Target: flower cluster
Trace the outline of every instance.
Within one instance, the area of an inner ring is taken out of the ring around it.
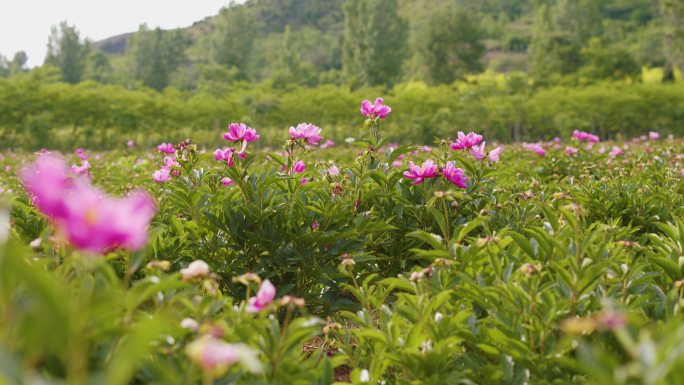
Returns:
[[[486,143],[481,135],[472,132],[465,134],[460,131],[457,134],[457,139],[449,146],[453,150],[461,150],[468,151],[476,160],[481,160],[487,157],[493,162],[498,162],[500,154],[504,149],[501,145],[488,153],[484,150]]]
[[[574,138],[581,142],[583,142],[598,143],[600,140],[598,136],[588,133],[583,131],[575,130],[572,135],[573,137]]]
[[[161,152],[170,155],[164,157],[163,164],[160,169],[153,173],[153,181],[157,183],[164,183],[170,181],[172,178],[172,176],[177,176],[181,174],[179,169],[180,165],[176,159],[176,152],[171,144],[162,143],[156,148]]]
[[[135,250],[144,247],[147,241],[147,228],[157,209],[146,193],[138,192],[124,198],[116,198],[108,196],[101,190],[91,185],[87,179],[70,179],[68,164],[61,158],[47,154],[42,154],[33,165],[24,170],[22,174],[23,183],[30,194],[35,205],[52,220],[58,231],[62,235],[74,246],[80,249],[96,253],[103,253],[116,248]]]
[[[538,155],[542,157],[546,156],[546,151],[540,144],[536,143],[523,143],[523,148],[529,151],[534,152]]]
[[[413,184],[421,184],[427,179],[437,178],[440,174],[440,171],[437,165],[431,160],[427,160],[420,166],[415,165],[414,162],[409,162],[409,170],[404,172],[404,178],[411,179]],[[464,171],[460,168],[456,168],[453,162],[449,161],[441,171],[441,173],[448,181],[461,188],[466,188],[468,179]]]

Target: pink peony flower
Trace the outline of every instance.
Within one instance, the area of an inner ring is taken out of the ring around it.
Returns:
[[[468,133],[467,135],[460,131],[457,133],[458,139],[450,145],[451,149],[454,150],[469,149],[481,143],[483,139],[482,136],[473,132]]]
[[[466,188],[467,186],[468,177],[466,177],[465,172],[460,168],[455,167],[453,162],[449,161],[446,166],[443,170],[443,175],[448,181],[461,188]]]
[[[71,170],[74,174],[81,175],[89,175],[90,163],[86,160],[84,160],[81,166],[72,165]]]
[[[335,144],[335,142],[331,140],[327,140],[319,147],[322,149],[333,147]]]
[[[171,180],[171,172],[168,168],[164,167],[161,168],[153,173],[153,181],[157,183],[163,183],[167,182]]]
[[[57,218],[58,226],[65,232],[70,243],[80,249],[98,253],[105,252],[120,247],[131,250],[136,250],[144,247],[147,241],[147,229],[156,209],[150,198],[145,194],[139,193],[123,198],[113,198],[106,196],[102,191],[80,181],[65,198],[67,210],[67,216],[63,218]]]
[[[84,161],[88,159],[87,153],[86,155],[85,152],[82,148],[78,148],[75,152],[77,156],[80,159]]]
[[[429,179],[437,177],[437,167],[432,160],[426,160],[421,167],[415,165],[413,161],[409,162],[409,170],[403,173],[404,177],[415,180],[411,183],[418,184],[422,183],[425,179]]]
[[[652,140],[656,140],[660,138],[660,137],[659,133],[654,131],[650,131],[648,135],[649,139]]]
[[[180,164],[176,161],[174,157],[170,156],[168,156],[164,158],[164,166],[162,167],[169,168],[176,167],[180,167]]]
[[[585,142],[598,143],[600,140],[598,136],[583,131],[575,130],[574,129],[572,136],[577,139],[581,142]]]
[[[331,166],[328,170],[328,174],[332,176],[338,176],[339,174],[339,170],[337,166]]]
[[[546,152],[543,147],[542,147],[538,144],[533,144],[523,143],[523,146],[526,150],[531,151],[536,153],[541,157],[545,156]]]
[[[276,289],[268,279],[263,281],[258,292],[256,296],[249,298],[248,305],[247,303],[246,311],[252,313],[256,313],[264,310],[267,306],[271,304],[274,299],[276,295]]]
[[[252,128],[247,127],[244,123],[231,123],[228,128],[229,132],[224,135],[224,139],[234,142],[242,141],[247,142],[252,142],[257,140],[261,137],[255,133],[257,132]]]
[[[570,146],[566,146],[565,150],[564,151],[565,155],[570,157],[573,156],[578,153],[579,150],[577,148]]]
[[[220,182],[223,186],[227,187],[235,185],[235,183],[232,179],[228,177],[223,177]]]
[[[134,140],[128,140],[127,143],[127,147],[130,148],[131,148],[135,147],[136,144]]]
[[[612,159],[613,158],[617,156],[625,154],[624,153],[622,149],[616,146],[613,146],[611,152],[610,150],[609,155]]]
[[[299,161],[295,163],[293,169],[294,173],[303,173],[305,170],[306,166],[304,162],[303,161]]]
[[[64,217],[67,215],[65,201],[63,198],[67,195],[72,186],[72,182],[69,176],[69,169],[67,163],[62,159],[52,155],[46,154],[41,154],[33,165],[29,167],[22,172],[21,177],[26,188],[32,197],[32,202],[45,214],[50,217]]]
[[[481,142],[480,144],[472,147],[469,150],[470,153],[475,159],[480,160],[484,159],[486,156],[484,149],[486,142]]]
[[[157,146],[157,150],[162,153],[171,154],[175,154],[176,152],[173,145],[170,143],[163,143]]]
[[[290,138],[294,140],[301,139],[305,140],[309,144],[313,145],[317,145],[321,138],[320,134],[321,130],[320,128],[312,124],[306,123],[302,123],[294,127],[290,127],[289,132]]]
[[[374,105],[368,100],[363,100],[361,106],[361,113],[365,116],[371,119],[374,119],[378,117],[383,121],[390,113],[392,109],[388,106],[384,105],[384,98],[376,98]]]
[[[150,198],[145,194],[137,193],[125,198],[110,198],[97,188],[92,187],[86,179],[72,180],[68,177],[68,167],[65,160],[43,153],[34,164],[22,173],[23,181],[38,208],[52,220],[59,232],[75,247],[87,251],[102,253],[118,247],[134,250],[142,248],[147,242],[147,228],[156,209]]]
[[[253,349],[243,344],[231,344],[210,335],[205,335],[188,344],[185,351],[189,358],[195,363],[201,366],[203,370],[212,374],[212,376],[219,377],[225,373],[230,365],[240,363],[253,373],[258,373],[262,371],[262,365],[258,358],[258,353]]]
[[[503,150],[503,146],[500,146],[489,152],[488,156],[491,162],[497,162],[499,161],[499,157],[501,153]]]

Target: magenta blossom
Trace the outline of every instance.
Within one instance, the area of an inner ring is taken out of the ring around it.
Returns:
[[[67,163],[61,158],[47,154],[41,154],[33,165],[23,171],[21,177],[26,188],[32,197],[32,202],[45,214],[50,217],[61,217],[66,215],[66,206],[63,198],[68,192],[72,185],[72,181],[69,177],[69,169]]]
[[[301,173],[305,171],[306,166],[304,162],[303,161],[299,161],[295,163],[293,169],[294,173]]]
[[[142,248],[147,242],[147,228],[156,209],[150,198],[146,194],[139,193],[123,198],[109,197],[100,190],[90,185],[88,179],[71,180],[68,176],[68,167],[64,160],[47,154],[39,155],[35,164],[24,171],[22,177],[24,183],[39,209],[53,221],[59,233],[64,235],[71,244],[80,249],[100,253],[119,247],[134,250]]]
[[[229,132],[224,135],[224,139],[234,142],[242,141],[247,142],[252,142],[257,140],[261,137],[255,133],[257,132],[252,128],[247,127],[244,123],[231,123],[228,128]]]
[[[235,185],[235,183],[232,179],[228,177],[223,177],[220,182],[223,186],[228,187],[234,185]]]
[[[302,123],[294,127],[290,127],[289,131],[289,135],[292,140],[303,139],[309,144],[313,145],[317,145],[321,138],[320,133],[322,129],[310,123]]]
[[[335,142],[331,140],[327,140],[319,147],[322,149],[333,147],[335,144]]]
[[[327,173],[332,176],[337,176],[339,175],[339,171],[338,167],[333,165],[329,168]]]
[[[262,281],[262,283],[258,292],[256,296],[249,298],[248,305],[247,303],[246,311],[250,313],[256,313],[264,310],[267,306],[271,304],[274,299],[276,295],[276,289],[269,280]]]
[[[169,169],[173,167],[180,167],[180,164],[176,161],[174,157],[170,156],[168,156],[164,158],[164,167]]]
[[[132,250],[136,250],[144,247],[147,241],[147,229],[156,209],[150,198],[144,194],[135,194],[125,198],[112,198],[107,196],[101,191],[91,186],[79,183],[65,199],[68,210],[68,216],[57,221],[61,229],[65,230],[68,240],[77,248],[97,253],[105,252],[120,247]]]
[[[598,143],[600,140],[598,136],[582,131],[576,130],[574,130],[572,136],[581,142],[583,142]]]
[[[660,138],[660,137],[659,133],[654,131],[650,131],[648,135],[649,139],[652,140],[656,140]]]
[[[570,157],[573,156],[578,153],[578,149],[574,147],[570,146],[566,146],[565,150],[564,151],[565,155]]]
[[[415,165],[413,161],[409,162],[409,170],[403,173],[404,177],[415,180],[411,183],[416,184],[420,184],[426,179],[436,178],[438,168],[432,160],[426,160],[421,167]]]
[[[525,143],[523,143],[523,148],[524,148],[529,151],[537,153],[538,155],[542,157],[546,155],[546,152],[542,146],[536,143],[531,144]]]
[[[443,175],[448,181],[461,188],[466,188],[467,186],[468,177],[466,177],[465,172],[460,168],[455,167],[453,162],[449,161],[446,166],[443,170]]]
[[[472,147],[469,150],[470,153],[475,159],[480,160],[484,159],[486,156],[484,149],[486,142],[481,142],[480,144]]]
[[[488,156],[490,160],[491,161],[495,163],[499,161],[499,159],[500,155],[503,150],[503,146],[500,146],[489,152]]]
[[[88,159],[88,157],[84,150],[82,148],[78,148],[75,152],[78,158],[84,161]]]
[[[133,140],[128,140],[127,142],[127,146],[128,148],[132,148],[135,147],[135,141]]]
[[[163,167],[162,168],[158,170],[153,173],[153,181],[157,183],[163,183],[167,182],[171,180],[171,172],[169,168]]]
[[[232,364],[240,363],[247,368],[250,372],[257,373],[261,372],[262,366],[256,351],[244,344],[231,344],[210,335],[205,335],[186,345],[186,353],[192,361],[201,366],[203,370],[215,376],[219,377],[223,375]]]
[[[162,153],[171,154],[175,154],[176,152],[173,145],[170,143],[163,143],[157,146],[157,150]]]
[[[72,165],[71,170],[74,174],[81,175],[89,175],[90,163],[86,160],[84,160],[81,166]]]
[[[624,153],[622,149],[614,145],[609,153],[609,155],[612,159],[613,158],[617,156],[625,154]]]
[[[376,98],[374,105],[368,100],[362,101],[361,108],[361,113],[365,116],[371,119],[379,118],[383,121],[390,113],[392,109],[388,106],[384,105],[384,98]]]
[[[467,135],[460,131],[457,133],[458,139],[450,145],[451,149],[454,150],[469,149],[479,144],[483,141],[483,137],[480,135],[473,132],[468,133]]]

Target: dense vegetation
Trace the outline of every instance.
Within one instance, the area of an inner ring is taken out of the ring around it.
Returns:
[[[655,129],[683,134],[681,72],[684,56],[684,8],[678,0],[583,0],[579,1],[425,0],[417,1],[361,0],[291,1],[253,0],[241,5],[232,5],[186,29],[167,31],[142,26],[138,32],[94,43],[82,40],[75,26],[64,23],[53,29],[44,66],[26,71],[26,55],[18,52],[11,61],[0,57],[0,126],[9,146],[31,148],[48,147],[73,148],[75,136],[89,146],[106,147],[131,139],[154,141],[170,131],[194,137],[205,145],[214,137],[209,134],[230,121],[239,120],[276,130],[296,121],[309,120],[326,127],[336,141],[350,136],[349,107],[364,95],[382,93],[400,110],[388,128],[388,136],[425,144],[457,127],[476,129],[499,141],[547,139],[580,128],[611,138]]]
[[[0,348],[2,383],[137,384],[277,384],[386,383],[409,384],[666,384],[681,383],[684,360],[682,310],[684,215],[684,160],[682,139],[663,139],[656,131],[630,142],[600,142],[597,136],[580,131],[551,142],[494,148],[479,135],[459,133],[430,147],[397,146],[384,140],[385,126],[396,115],[380,102],[364,104],[363,139],[346,147],[328,147],[326,131],[305,123],[280,133],[282,151],[260,152],[255,146],[271,134],[234,123],[224,135],[226,146],[205,154],[189,141],[158,145],[158,154],[130,145],[103,154],[80,149],[74,155],[5,153],[0,160],[5,173],[0,182]]]

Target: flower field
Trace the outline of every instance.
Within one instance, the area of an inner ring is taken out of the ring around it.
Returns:
[[[260,130],[238,122],[217,133],[216,148],[199,148],[190,139],[170,138],[156,148],[143,148],[132,141],[109,151],[0,153],[0,384],[603,384],[684,384],[684,220],[684,141],[652,132],[626,142],[604,142],[596,135],[582,131],[546,142],[503,145],[488,143],[486,135],[455,129],[451,138],[437,138],[431,146],[389,143],[383,136],[383,126],[393,113],[381,98],[361,103],[358,136],[337,144],[326,139],[325,130],[307,122],[282,130],[282,148],[262,148]]]

